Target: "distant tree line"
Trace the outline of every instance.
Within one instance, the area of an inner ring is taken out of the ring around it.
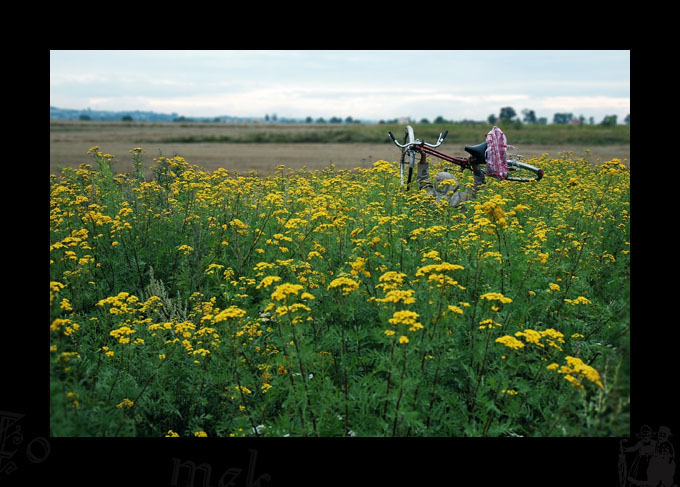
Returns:
[[[147,112],[132,112],[128,113],[104,112],[90,110],[82,111],[59,109],[51,106],[51,119],[78,119],[82,121],[96,120],[145,121],[202,122],[253,122],[278,123],[360,124],[362,121],[349,116],[343,118],[335,116],[329,118],[308,116],[304,119],[296,119],[280,117],[275,114],[265,114],[264,118],[247,117],[243,118],[230,116],[193,118],[178,115],[174,113],[170,115]],[[431,122],[426,117],[417,121],[408,117],[380,120],[379,124],[413,123],[430,124],[447,124],[452,123],[475,124],[490,123],[488,124],[511,123],[516,125],[527,124],[547,124],[549,120],[545,117],[537,117],[535,111],[530,109],[523,109],[520,117],[512,106],[501,107],[499,114],[490,114],[485,122],[465,119],[461,121],[448,120],[442,116],[438,116]],[[595,125],[596,121],[592,116],[587,119],[582,115],[575,117],[572,112],[554,113],[551,123],[556,124]],[[617,115],[606,115],[597,124],[603,126],[612,126],[618,124]],[[623,124],[630,125],[630,113],[623,120]]]
[[[504,123],[523,124],[547,124],[549,120],[545,117],[537,117],[534,110],[524,109],[521,111],[522,117],[520,118],[513,107],[502,107],[498,116],[494,114],[488,116],[486,122],[490,124]],[[576,117],[571,113],[554,113],[552,123],[557,124],[596,125],[595,119],[592,116],[587,119],[582,115]],[[448,120],[441,116],[437,116],[432,123],[437,124],[455,123],[472,124],[480,124],[484,122],[465,119],[461,121]],[[599,123],[599,125],[606,126],[617,125],[617,115],[606,115]],[[406,122],[415,124],[415,120],[409,119],[400,119],[380,120],[379,123],[384,124],[390,124]],[[630,125],[630,114],[627,114],[623,121],[626,125]],[[430,124],[429,119],[423,118],[417,123]]]
[[[509,106],[500,108],[500,113],[497,118],[494,113],[488,116],[487,121],[491,124],[502,122],[510,122],[530,124],[547,124],[547,117],[536,118],[534,110],[524,109],[521,112],[523,116],[520,120],[514,108]],[[573,124],[582,125],[586,124],[586,118],[582,115],[576,117],[571,113],[554,113],[552,123],[555,124]],[[598,125],[609,126],[617,125],[617,115],[605,115]],[[630,114],[627,114],[624,120],[625,125],[630,125]],[[595,120],[592,116],[588,118],[588,124],[595,125]]]

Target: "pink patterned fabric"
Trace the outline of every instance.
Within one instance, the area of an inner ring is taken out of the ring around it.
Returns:
[[[506,162],[507,156],[507,140],[505,134],[495,125],[492,130],[486,136],[487,147],[486,152],[486,175],[495,177],[501,181],[506,179],[508,175],[508,167]]]

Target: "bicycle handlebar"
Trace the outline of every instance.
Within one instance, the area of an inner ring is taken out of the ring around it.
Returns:
[[[522,182],[535,181],[539,181],[545,175],[543,170],[533,166],[526,163],[515,160],[508,160],[507,162],[509,170],[517,169],[521,169],[533,172],[537,176],[534,178],[529,178],[508,176],[505,180]]]
[[[397,141],[394,135],[391,131],[388,131],[388,134],[393,141],[397,146],[401,148],[405,147],[409,144],[402,145]]]
[[[388,134],[395,144],[402,149],[411,147],[412,146],[426,146],[431,148],[435,148],[442,144],[448,133],[448,129],[446,131],[440,134],[436,143],[432,144],[426,142],[419,139],[416,139],[411,142],[408,142],[404,144],[399,143],[393,133],[389,130]]]

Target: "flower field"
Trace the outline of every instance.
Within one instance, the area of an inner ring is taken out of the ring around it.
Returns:
[[[438,204],[423,191],[400,189],[397,162],[377,161],[371,169],[294,171],[281,166],[272,177],[200,169],[179,157],[155,157],[152,178],[144,179],[142,148],[132,149],[135,171],[116,175],[114,156],[91,149],[92,162],[50,177],[50,407],[52,436],[624,436],[629,432],[630,172],[617,158],[597,165],[566,154],[554,159],[545,155],[526,161],[545,170],[544,179],[535,183],[498,182],[490,177],[476,199],[456,208]],[[473,179],[468,172],[456,174],[463,187]],[[441,166],[433,160],[431,174]]]

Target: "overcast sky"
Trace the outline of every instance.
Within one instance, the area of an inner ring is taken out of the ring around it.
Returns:
[[[142,110],[196,117],[210,117],[222,115],[262,117],[266,114],[294,118],[334,117],[376,120],[403,117],[432,120],[440,115],[454,121],[466,119],[484,120],[491,114],[499,115],[501,107],[512,106],[520,117],[523,109],[533,109],[538,117],[546,117],[551,123],[554,113],[571,112],[575,116],[593,117],[597,123],[606,115],[617,115],[620,124],[630,111],[630,51],[380,51],[276,50],[245,51],[103,51],[51,50],[50,55],[50,105],[62,108],[108,110]]]

